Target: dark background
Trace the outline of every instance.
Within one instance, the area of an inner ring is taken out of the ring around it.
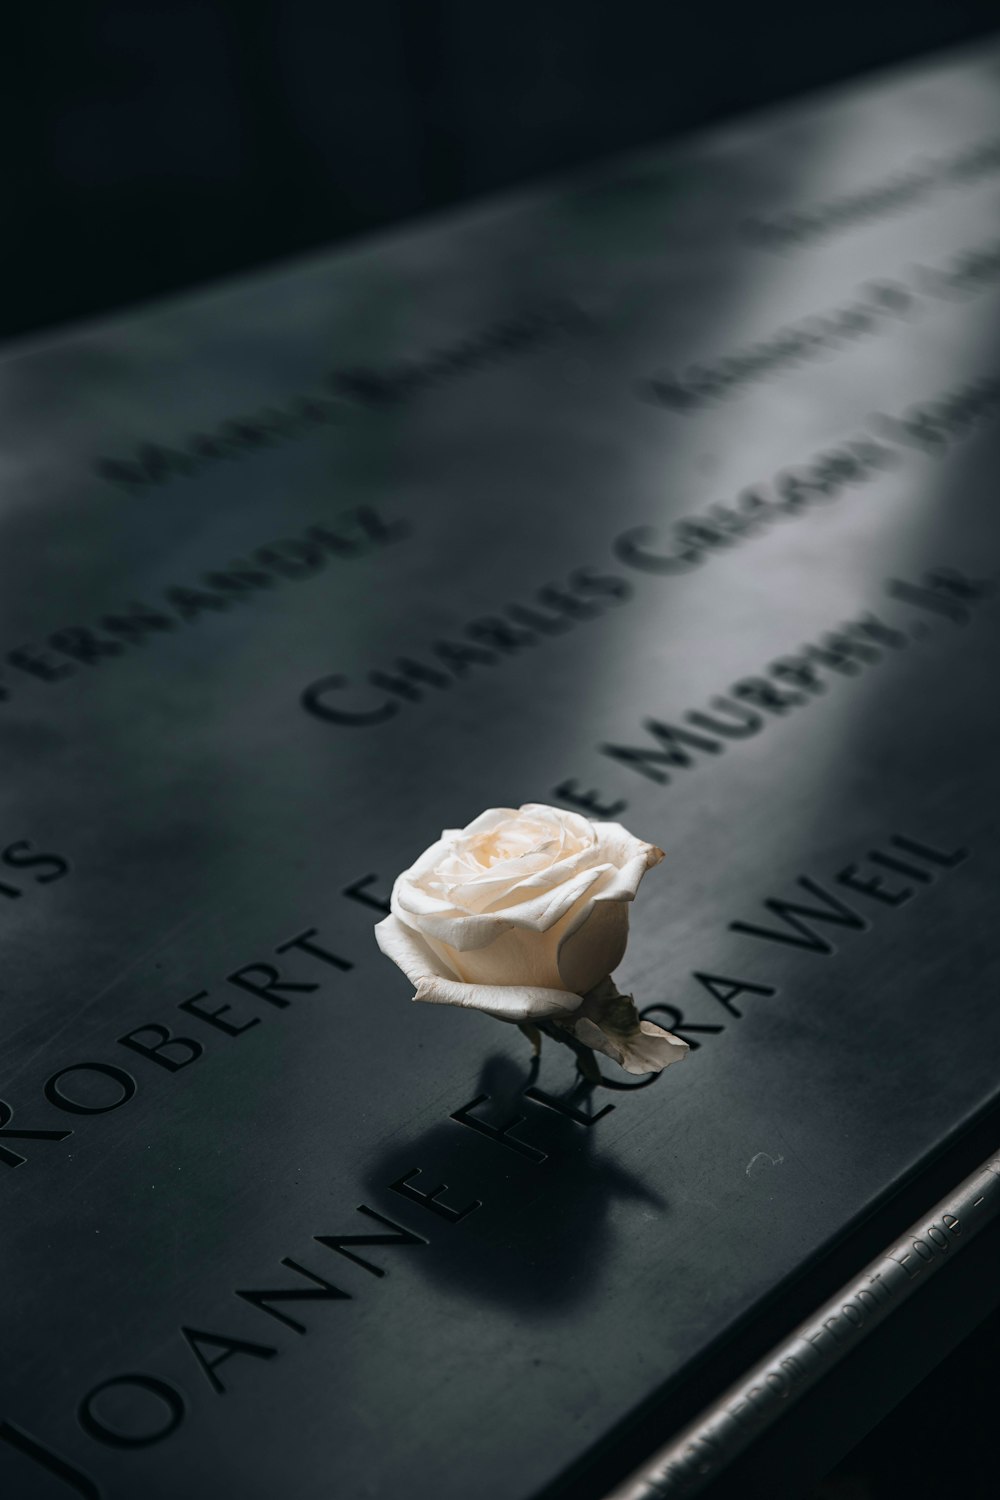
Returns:
[[[997,1384],[997,1350],[1000,1345],[1000,1314],[994,1313],[828,1475],[807,1500],[932,1500],[951,1479],[966,1500],[988,1500],[997,1490],[995,1439]]]
[[[8,0],[2,11],[7,203],[1,334],[10,335],[102,311],[348,236],[681,131],[974,36],[1000,23],[998,0],[844,0],[822,7],[785,0],[672,4],[667,0],[198,0]]]

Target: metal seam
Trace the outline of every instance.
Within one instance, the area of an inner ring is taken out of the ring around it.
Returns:
[[[676,1496],[695,1496],[756,1438],[949,1260],[1000,1212],[1000,1151],[995,1153],[809,1317],[706,1410],[607,1495],[606,1500],[670,1500]]]

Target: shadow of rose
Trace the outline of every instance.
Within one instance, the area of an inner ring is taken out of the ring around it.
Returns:
[[[613,1286],[616,1231],[613,1209],[626,1200],[663,1212],[667,1202],[601,1150],[601,1122],[615,1109],[614,1095],[577,1077],[570,1057],[541,1059],[523,1067],[503,1053],[485,1061],[471,1098],[448,1119],[380,1154],[369,1166],[365,1185],[374,1192],[389,1184],[404,1196],[432,1195],[419,1230],[434,1242],[434,1255],[413,1257],[413,1265],[436,1289],[449,1296],[504,1304],[533,1316],[559,1316],[583,1299],[597,1286]]]

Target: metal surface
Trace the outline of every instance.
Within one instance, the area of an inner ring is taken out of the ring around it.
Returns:
[[[980,1231],[1000,1214],[1000,1156],[999,1152],[969,1177],[833,1296],[721,1398],[610,1495],[607,1500],[653,1500],[657,1497],[698,1494],[758,1436],[836,1365],[942,1267],[953,1262]]]
[[[0,926],[2,981],[0,1172],[5,1355],[0,1382],[0,1477],[14,1496],[392,1496],[408,1491],[509,1500],[535,1493],[711,1352],[997,1101],[999,528],[997,524],[999,53],[982,47],[443,223],[12,352],[1,368],[3,413]],[[408,1004],[409,985],[377,952],[370,931],[392,878],[439,832],[493,805],[588,796],[669,855],[643,886],[620,983],[693,1044],[690,1059],[649,1086],[582,1094],[551,1046],[534,1075],[522,1036],[482,1016]]]

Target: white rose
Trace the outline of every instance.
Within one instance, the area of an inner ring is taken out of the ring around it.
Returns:
[[[529,1028],[546,1021],[577,1043],[604,1052],[631,1073],[655,1072],[686,1055],[688,1044],[639,1017],[631,997],[619,995],[609,977],[626,950],[629,905],[645,872],[664,857],[661,850],[632,836],[618,823],[593,823],[580,815],[539,804],[528,804],[519,809],[489,809],[462,830],[449,830],[394,882],[390,914],[375,928],[378,944],[416,986],[415,1000],[469,1007]]]

